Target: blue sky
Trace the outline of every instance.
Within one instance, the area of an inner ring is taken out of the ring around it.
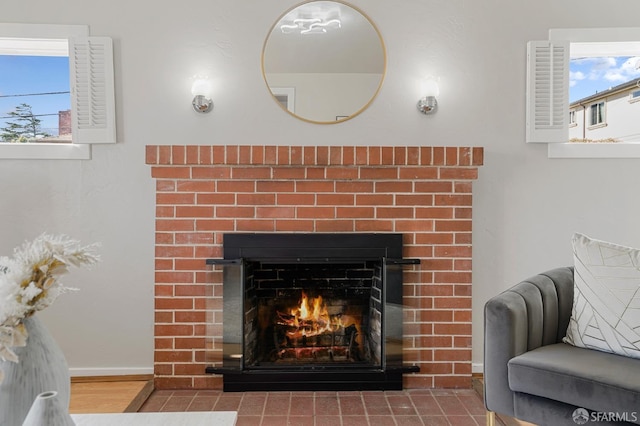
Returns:
[[[60,111],[70,109],[70,94],[15,97],[1,97],[8,95],[56,92],[69,92],[69,62],[68,57],[18,56],[0,55],[0,127],[5,127],[7,113],[14,110],[17,105],[24,103],[31,105],[34,114],[56,114]],[[57,114],[53,116],[39,117],[42,129],[53,134],[57,134],[58,122]]]
[[[634,79],[640,77],[640,57],[601,57],[574,59],[570,60],[570,102],[575,101]]]

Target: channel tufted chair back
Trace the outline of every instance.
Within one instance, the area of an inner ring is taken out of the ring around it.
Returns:
[[[534,276],[514,286],[500,295],[489,300],[485,305],[484,380],[484,388],[485,404],[489,410],[514,416],[513,392],[509,389],[507,364],[510,359],[523,353],[542,346],[561,342],[566,333],[573,304],[573,267],[561,267]],[[524,316],[514,314],[523,311],[528,314]]]

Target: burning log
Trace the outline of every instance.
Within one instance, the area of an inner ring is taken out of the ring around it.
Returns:
[[[276,311],[274,338],[277,359],[313,362],[318,361],[352,360],[353,355],[359,353],[354,349],[357,345],[358,326],[353,323],[345,325],[341,314],[330,316],[321,296],[310,299],[303,292],[299,307],[291,308],[288,312]]]

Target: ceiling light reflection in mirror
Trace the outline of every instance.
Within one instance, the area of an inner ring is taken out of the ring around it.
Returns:
[[[264,45],[262,59],[263,76],[274,99],[284,110],[303,120],[316,123],[337,123],[353,118],[367,108],[379,91],[383,81],[386,67],[386,54],[382,38],[376,27],[361,11],[345,3],[333,1],[311,1],[295,7],[287,12],[273,25]]]

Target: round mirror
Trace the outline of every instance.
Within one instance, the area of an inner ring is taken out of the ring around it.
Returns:
[[[342,2],[330,1],[310,1],[287,11],[273,26],[265,42],[262,57],[262,70],[265,81],[273,97],[284,110],[303,120],[316,123],[335,123],[345,121],[359,114],[373,101],[383,82],[386,65],[386,55],[383,40],[375,25],[359,10]]]

